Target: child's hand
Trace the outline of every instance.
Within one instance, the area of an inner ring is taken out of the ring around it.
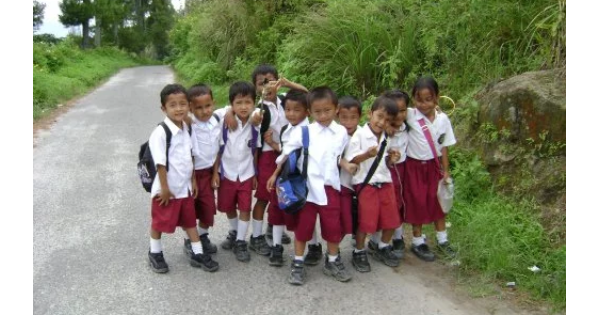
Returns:
[[[341,167],[346,171],[351,174],[354,175],[358,169],[358,165],[353,163],[348,162],[347,160],[342,158],[340,161],[340,167]]]
[[[228,110],[225,115],[224,118],[224,122],[228,128],[229,129],[233,131],[236,130],[238,126],[236,121],[235,116],[232,110]]]
[[[443,174],[444,183],[448,183],[449,178],[451,178],[451,175],[449,170],[446,170]]]
[[[211,184],[213,189],[218,189],[220,185],[220,178],[218,173],[214,173],[212,179]]]
[[[290,83],[286,78],[282,77],[280,77],[276,84],[276,90],[279,90],[279,88],[284,87],[289,87],[289,83]]]
[[[268,191],[272,191],[274,187],[277,177],[273,174],[268,180],[266,184],[267,189]]]
[[[370,147],[367,152],[369,157],[376,157],[378,152],[378,146],[372,146],[374,147]]]
[[[265,143],[269,144],[272,148],[273,141],[272,137],[273,133],[273,130],[271,129],[269,129],[263,134]]]
[[[159,205],[164,206],[168,206],[169,201],[172,196],[174,199],[174,196],[167,187],[166,189],[161,189],[161,193],[156,196],[159,200]]]
[[[253,113],[251,117],[251,124],[258,127],[262,122],[263,116],[262,110],[257,112]]]
[[[392,163],[395,163],[399,161],[400,160],[401,154],[398,150],[390,149],[388,152],[389,161]]]

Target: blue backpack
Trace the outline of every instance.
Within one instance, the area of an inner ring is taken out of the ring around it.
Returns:
[[[308,192],[307,185],[307,169],[308,157],[309,135],[307,126],[303,126],[302,129],[303,155],[304,153],[302,172],[300,173],[297,169],[297,162],[300,155],[300,148],[290,154],[282,169],[280,176],[276,179],[276,192],[278,199],[278,205],[280,209],[289,214],[294,214],[300,211],[305,205]]]

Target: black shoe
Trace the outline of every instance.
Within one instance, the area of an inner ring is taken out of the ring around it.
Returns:
[[[202,268],[203,270],[211,272],[217,271],[219,269],[219,265],[216,261],[212,260],[211,256],[206,253],[202,253],[204,254],[195,254],[190,257],[190,264],[194,267]]]
[[[373,257],[377,260],[381,261],[382,262],[386,265],[390,267],[395,267],[399,266],[400,262],[398,257],[392,253],[393,248],[389,245],[385,247],[378,250],[374,252]]]
[[[372,252],[374,252],[378,250],[378,243],[374,242],[373,240],[369,240],[369,242],[367,244],[368,249]]]
[[[288,279],[288,282],[293,285],[300,285],[304,284],[306,276],[306,271],[304,267],[304,262],[300,260],[294,260],[292,263],[291,267],[291,271],[290,275]]]
[[[414,243],[411,247],[411,250],[416,256],[425,261],[433,261],[435,260],[435,256],[430,250],[427,244],[425,243],[415,247]]]
[[[191,247],[191,240],[189,239],[184,239],[184,247],[183,245],[184,254],[188,257],[190,257],[194,255],[193,251]]]
[[[368,260],[367,253],[368,252],[364,251],[359,252],[353,251],[352,258],[352,264],[358,272],[370,272],[371,268],[370,264]]]
[[[275,266],[279,267],[284,265],[284,261],[283,254],[284,249],[283,246],[279,244],[271,248],[271,253],[269,259],[269,265],[271,266]]]
[[[404,239],[403,238],[401,239],[393,239],[393,245],[392,243],[393,248],[392,252],[397,258],[401,259],[404,257],[405,247]]]
[[[291,243],[291,238],[287,235],[288,234],[284,231],[282,235],[282,243],[287,245]]]
[[[255,238],[251,236],[250,239],[249,249],[254,251],[263,256],[269,256],[271,253],[271,248],[266,241],[265,236],[261,235]]]
[[[308,251],[304,261],[305,264],[311,266],[317,265],[323,257],[322,247],[323,246],[319,243],[315,244],[309,244],[308,247]]]
[[[456,252],[450,245],[448,241],[443,243],[438,243],[437,247],[438,251],[442,253],[445,256],[449,258],[455,258],[456,256]]]
[[[203,233],[205,234],[200,235],[200,239],[204,253],[209,254],[213,254],[217,253],[217,246],[211,243],[210,239],[208,237],[208,233]]]
[[[152,270],[153,271],[157,273],[165,273],[169,271],[169,269],[168,265],[165,260],[162,252],[158,253],[153,253],[149,252],[148,255],[149,263]]]
[[[226,239],[221,243],[221,247],[226,250],[230,250],[234,248],[237,237],[237,231],[234,230],[230,230]]]
[[[328,276],[330,276],[337,280],[341,282],[346,282],[352,279],[352,277],[341,261],[341,257],[338,255],[337,259],[333,262],[329,262],[327,255],[326,254],[325,263],[323,269],[323,273]]]
[[[235,255],[237,260],[242,262],[246,262],[250,261],[250,254],[249,254],[246,241],[238,240],[236,240],[233,249],[233,251]]]

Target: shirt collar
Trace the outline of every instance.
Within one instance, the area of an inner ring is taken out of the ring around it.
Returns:
[[[365,128],[365,134],[367,138],[370,138],[376,140],[378,143],[381,143],[385,137],[385,132],[382,132],[382,134],[378,142],[377,139],[377,137],[373,132],[370,126],[369,126],[367,122],[363,127],[364,130]]]
[[[428,118],[417,109],[415,107],[415,118],[417,121],[423,118],[431,123]],[[436,109],[434,112],[435,113],[434,120],[435,121],[437,119],[438,113]]]
[[[198,119],[197,119],[195,115],[192,115],[192,120],[193,124],[198,124],[202,125],[207,124],[212,126],[216,126],[217,125],[216,118],[213,116],[210,117],[208,121],[205,122]]]
[[[329,125],[330,126],[324,126],[317,122],[315,122],[315,123],[317,127],[318,132],[322,132],[326,130],[328,130],[334,133],[334,129],[337,124],[334,119]]]
[[[165,117],[164,123],[165,121],[165,123],[169,128],[172,133],[173,134],[177,134],[177,133],[182,130],[174,124],[168,117]],[[182,126],[185,127],[185,123],[184,121]]]

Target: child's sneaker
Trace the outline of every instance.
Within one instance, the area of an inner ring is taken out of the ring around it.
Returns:
[[[437,248],[442,254],[449,258],[455,258],[456,256],[456,252],[450,245],[448,241],[443,243],[438,243]]]
[[[149,250],[148,255],[149,263],[152,270],[153,271],[157,273],[165,273],[169,271],[169,269],[168,265],[165,260],[162,252],[158,253],[151,253]]]
[[[306,271],[304,267],[304,261],[298,260],[294,260],[292,263],[291,267],[291,271],[290,275],[288,279],[288,282],[293,285],[300,285],[304,284],[306,276]]]
[[[191,240],[189,239],[184,239],[184,244],[183,248],[184,252],[188,258],[194,255],[191,245]]]
[[[367,244],[368,249],[373,252],[377,251],[378,249],[378,245],[375,241],[371,240],[369,240]]]
[[[202,268],[203,270],[211,272],[217,271],[219,269],[219,265],[216,261],[212,260],[211,256],[208,254],[204,253],[202,254],[195,254],[190,257],[190,264],[194,267]]]
[[[233,251],[235,255],[237,260],[242,262],[246,262],[250,261],[250,254],[249,254],[246,241],[238,240],[236,240],[233,249]]]
[[[235,230],[230,230],[226,239],[221,243],[221,247],[226,250],[230,250],[234,248],[237,237],[237,231]]]
[[[333,262],[329,262],[328,255],[326,255],[324,268],[323,269],[323,273],[328,276],[330,276],[337,280],[341,282],[346,282],[352,279],[352,277],[341,261],[341,257],[338,255],[337,259]]]
[[[200,235],[200,239],[204,253],[209,254],[213,254],[217,253],[217,246],[211,243],[210,239],[208,237],[208,233],[203,233],[205,234]]]
[[[308,244],[308,251],[304,261],[305,264],[311,266],[317,265],[323,257],[322,247],[323,246],[319,243],[315,244]]]
[[[379,249],[378,247],[378,250],[374,252],[373,257],[377,260],[381,261],[382,262],[386,265],[390,267],[395,267],[399,266],[400,262],[398,257],[392,253],[392,246],[386,246],[386,247]]]
[[[425,261],[433,261],[435,260],[435,256],[430,250],[427,244],[425,243],[415,247],[414,243],[411,247],[411,250],[416,256]]]
[[[371,271],[371,267],[369,261],[368,262],[367,252],[363,250],[363,251],[359,252],[353,251],[352,256],[352,264],[358,272],[369,272]]]
[[[279,244],[273,247],[272,246],[271,253],[269,259],[269,265],[271,266],[275,266],[279,267],[284,265],[283,253],[284,249],[283,246]]]
[[[404,257],[405,247],[404,239],[403,238],[401,239],[393,239],[393,245],[392,243],[393,248],[392,252],[397,258],[401,259]]]
[[[249,248],[254,251],[263,256],[269,256],[271,252],[271,248],[270,247],[266,241],[264,235],[261,235],[257,237],[256,238],[252,236],[250,238],[250,243]]]
[[[291,240],[290,235],[289,237],[285,231],[284,231],[282,235],[282,244],[286,244],[286,245],[291,243]]]

